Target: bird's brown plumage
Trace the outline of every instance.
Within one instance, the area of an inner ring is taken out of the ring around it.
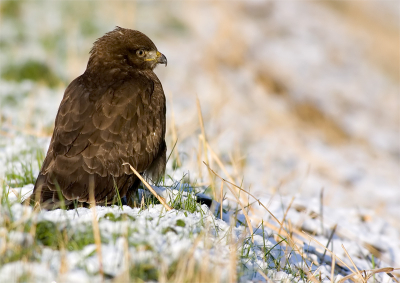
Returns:
[[[140,182],[127,165],[122,163],[129,163],[139,172],[157,178],[164,173],[166,160],[165,126],[165,98],[161,83],[153,71],[157,63],[166,63],[166,57],[158,52],[153,42],[145,35],[137,31],[118,27],[97,40],[94,44],[85,73],[70,83],[66,90],[57,114],[54,131],[48,151],[36,183],[32,197],[49,208],[58,207],[61,193],[67,205],[76,199],[80,202],[89,202],[89,189],[94,188],[94,196],[97,203],[111,202],[116,193],[117,187],[121,197],[136,191]]]

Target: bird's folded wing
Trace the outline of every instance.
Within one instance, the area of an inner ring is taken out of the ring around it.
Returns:
[[[160,106],[159,95],[153,95],[154,89],[154,84],[151,80],[141,79],[131,79],[117,85],[95,89],[89,89],[84,86],[83,78],[79,77],[70,84],[66,90],[57,115],[52,140],[40,174],[47,175],[49,190],[56,190],[57,183],[64,191],[65,188],[72,189],[71,184],[86,183],[83,179],[88,174],[96,174],[102,177],[110,176],[119,177],[125,174],[133,174],[127,166],[122,166],[126,161],[143,173],[156,157],[164,139],[165,128],[164,113],[158,108],[166,106],[164,101]]]

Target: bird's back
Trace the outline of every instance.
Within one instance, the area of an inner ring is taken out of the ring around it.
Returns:
[[[165,97],[159,80],[152,71],[136,71],[124,75],[114,82],[110,82],[105,88],[104,82],[95,83],[95,76],[86,73],[72,82],[66,90],[56,118],[55,127],[48,152],[35,185],[34,191],[41,203],[47,203],[51,206],[58,205],[60,196],[64,196],[67,206],[74,200],[81,202],[89,202],[89,190],[93,188],[95,199],[97,203],[111,202],[116,194],[117,187],[121,197],[125,196],[128,190],[135,190],[139,184],[137,178],[125,163],[131,164],[137,171],[142,173],[153,170],[150,174],[155,175],[161,175],[165,167]]]

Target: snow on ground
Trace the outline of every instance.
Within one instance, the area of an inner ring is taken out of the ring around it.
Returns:
[[[170,268],[191,251],[190,259],[200,264],[207,260],[208,268],[213,269],[231,265],[233,248],[235,245],[238,258],[237,267],[240,272],[239,282],[265,281],[259,270],[276,282],[303,282],[301,277],[289,271],[309,268],[314,272],[321,273],[324,282],[330,282],[332,258],[329,253],[325,256],[321,246],[309,238],[303,237],[303,242],[296,240],[297,249],[284,244],[272,227],[279,228],[269,214],[252,213],[253,237],[249,235],[245,225],[245,216],[239,211],[236,222],[233,217],[236,210],[225,200],[223,220],[218,218],[219,204],[216,202],[214,213],[205,205],[197,205],[196,211],[178,210],[166,211],[162,205],[151,205],[146,209],[122,206],[83,208],[68,211],[62,210],[42,211],[37,214],[33,213],[31,208],[12,202],[9,206],[2,201],[0,223],[1,245],[7,257],[11,257],[15,246],[26,247],[33,246],[34,241],[40,239],[42,244],[34,254],[34,260],[14,260],[0,267],[1,280],[14,282],[25,276],[32,282],[55,281],[61,280],[67,282],[101,282],[100,269],[109,278],[119,277],[130,267],[147,266],[148,280],[154,279],[149,271],[152,268],[159,271],[160,265]],[[380,223],[366,223],[361,221],[359,212],[350,211],[353,215],[349,217],[349,211],[325,210],[326,223],[311,215],[318,210],[318,204],[296,201],[291,205],[286,217],[293,223],[293,227],[300,227],[323,245],[327,243],[334,219],[336,223],[340,223],[331,242],[328,246],[336,254],[335,281],[339,280],[350,273],[351,261],[347,258],[341,245],[345,246],[357,268],[366,270],[373,269],[371,254],[362,244],[366,242],[378,249],[382,253],[381,260],[376,259],[376,266],[388,266],[388,262],[397,262],[399,236],[396,230],[385,227]],[[55,243],[49,235],[40,236],[47,228],[52,235],[61,234],[68,238],[70,245],[77,245],[86,237],[93,238],[93,218],[97,220],[101,238],[101,265],[99,261],[98,250],[94,243],[84,245],[79,248],[55,249]],[[35,240],[28,231],[23,233],[17,229],[8,232],[5,227],[10,219],[21,227],[28,224],[31,219],[36,223],[37,235]],[[290,200],[284,198],[279,200],[270,201],[269,210],[275,217],[282,219]],[[193,190],[176,182],[174,188],[156,188],[165,198],[168,194],[177,196],[184,186],[188,189],[185,194],[186,198]],[[227,268],[218,273],[217,281],[226,281],[231,277],[232,269]],[[392,282],[390,277],[384,273],[375,275],[377,282]],[[264,220],[263,226],[260,225],[258,216]],[[15,191],[27,190],[28,186]],[[343,260],[344,264],[339,263],[339,259]],[[299,234],[295,231],[296,239]],[[320,231],[323,226],[324,232]]]
[[[168,59],[168,67],[156,69],[167,96],[168,133],[169,151],[178,137],[177,147],[183,166],[173,171],[174,152],[168,165],[171,185],[187,173],[190,180],[206,186],[210,184],[207,168],[200,163],[205,160],[196,106],[196,96],[200,100],[208,143],[221,159],[235,183],[250,191],[281,221],[289,222],[298,244],[324,276],[330,276],[331,257],[318,244],[300,233],[304,230],[325,246],[336,224],[337,226],[328,247],[349,266],[353,268],[341,245],[345,247],[358,268],[400,267],[400,179],[399,104],[398,57],[398,3],[389,0],[384,3],[344,1],[332,5],[327,1],[260,1],[225,3],[180,2],[150,3],[61,1],[57,2],[21,2],[15,6],[3,6],[0,27],[0,183],[3,190],[12,187],[7,198],[13,202],[30,190],[39,170],[37,159],[43,158],[37,153],[46,152],[58,106],[67,83],[84,71],[89,51],[94,40],[117,25],[136,28],[148,34]],[[201,241],[195,248],[194,257],[202,258],[206,252],[214,266],[227,266],[231,244],[222,240],[224,232],[231,229],[245,257],[238,257],[240,282],[264,280],[259,267],[270,279],[296,281],[288,267],[300,264],[299,254],[294,251],[287,266],[278,259],[288,259],[289,249],[283,242],[276,246],[277,223],[263,207],[255,203],[248,212],[255,232],[252,245],[248,234],[243,240],[245,218],[239,211],[237,224],[230,219],[238,205],[228,192],[223,221],[213,217],[206,206],[194,213],[177,210],[167,213],[158,205],[144,210],[96,207],[101,235],[107,240],[102,246],[104,273],[117,276],[128,264],[148,263],[161,258],[168,265],[193,246],[196,236],[205,233],[212,243],[210,248]],[[62,251],[44,245],[31,261],[17,256],[0,266],[0,278],[14,279],[29,270],[38,283],[60,279],[73,282],[101,281],[95,247],[93,242],[80,250]],[[50,89],[44,81],[6,80],[3,75],[8,68],[33,59],[46,64],[60,80]],[[55,223],[57,228],[69,227],[72,232],[91,228],[92,210],[80,208],[76,211],[39,212],[37,223]],[[6,214],[1,213],[0,230],[0,254],[31,243],[33,238],[23,231],[5,225]],[[12,203],[13,224],[24,223],[24,208]],[[228,178],[212,157],[208,155],[211,168]],[[263,236],[274,257],[263,258]],[[348,267],[335,267],[337,278],[349,274]],[[377,282],[393,282],[385,273],[376,274]],[[123,214],[133,218],[112,221],[105,216],[114,218]],[[126,239],[122,229],[132,229],[132,234]],[[264,234],[259,226],[262,220],[266,223]],[[220,278],[231,278],[228,272],[219,274]]]
[[[325,7],[308,1],[273,1],[265,3],[254,2],[238,5],[195,5],[197,17],[194,21],[190,12],[185,14],[187,24],[194,30],[193,35],[163,43],[166,54],[171,54],[171,69],[162,69],[158,71],[163,81],[172,83],[165,86],[166,91],[173,94],[173,102],[179,140],[185,151],[198,145],[197,138],[189,124],[197,122],[197,114],[194,110],[196,95],[201,101],[208,138],[213,149],[230,161],[230,154],[240,148],[240,157],[246,165],[237,177],[239,183],[244,175],[244,183],[259,194],[269,193],[285,179],[284,185],[279,187],[284,194],[301,194],[308,197],[316,196],[323,187],[325,191],[325,203],[333,206],[369,208],[399,227],[400,220],[399,159],[400,146],[399,135],[400,91],[398,79],[394,80],[369,60],[368,48],[373,44],[373,39],[363,32],[355,33],[342,18]],[[180,70],[190,70],[188,75],[181,74]],[[205,15],[216,15],[212,21]],[[205,50],[194,55],[193,50]],[[177,48],[182,51],[178,53],[173,52]],[[224,13],[219,13],[219,9],[224,9]]]

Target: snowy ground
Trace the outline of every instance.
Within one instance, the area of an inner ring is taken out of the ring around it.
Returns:
[[[173,265],[182,257],[210,260],[195,274],[218,280],[265,281],[259,269],[271,279],[301,280],[305,261],[316,276],[330,282],[332,257],[317,243],[304,235],[303,230],[334,252],[344,263],[336,259],[335,280],[345,276],[354,268],[342,245],[359,269],[400,267],[400,229],[399,52],[399,7],[396,1],[373,2],[341,1],[339,5],[324,1],[217,2],[212,4],[197,2],[139,3],[95,1],[45,2],[46,11],[39,2],[2,2],[0,30],[0,183],[3,193],[0,218],[0,279],[14,282],[29,269],[37,282],[60,280],[77,282],[100,281],[98,254],[93,238],[91,210],[41,212],[30,221],[30,211],[13,202],[20,187],[29,190],[39,170],[38,164],[47,148],[58,106],[67,83],[84,71],[90,47],[94,40],[117,25],[139,29],[149,35],[168,59],[168,67],[155,70],[163,84],[167,99],[169,151],[178,138],[177,146],[168,165],[168,173],[176,183],[187,172],[189,181],[204,188],[212,183],[204,161],[220,174],[255,195],[279,221],[285,223],[283,229],[264,208],[241,194],[243,203],[253,203],[248,211],[254,233],[253,243],[240,208],[225,184],[225,219],[219,220],[204,205],[192,213],[182,208],[166,213],[159,204],[145,209],[96,207],[102,243],[103,271],[108,277],[123,280],[127,267],[130,278],[155,279],[155,270],[170,280],[179,280],[165,270],[181,270]],[[53,232],[82,233],[90,238],[72,238],[80,247],[64,248],[34,237],[31,230],[32,222]],[[49,67],[50,73],[42,69],[42,79],[20,80],[11,67],[25,65],[31,59]],[[209,148],[205,155],[196,107],[196,96],[200,100]],[[385,272],[374,275],[377,282],[394,282]],[[279,243],[278,233],[286,239],[293,239],[295,246],[289,240]],[[225,168],[221,168],[211,149],[216,152]],[[227,268],[215,275],[214,266]],[[182,166],[174,171],[172,164],[180,161]],[[20,249],[33,246],[24,255]],[[140,274],[132,272],[139,265]],[[391,272],[399,277],[400,270]],[[217,177],[216,187],[221,186]]]
[[[336,282],[355,271],[352,261],[359,270],[374,270],[382,266],[388,267],[390,261],[398,262],[398,234],[378,220],[368,223],[361,219],[369,214],[356,211],[325,210],[328,221],[323,222],[318,215],[318,205],[297,200],[291,204],[289,199],[269,200],[269,212],[257,213],[251,209],[252,231],[246,227],[245,217],[233,202],[225,201],[222,220],[219,215],[219,204],[214,202],[210,209],[205,205],[198,204],[194,201],[194,191],[189,187],[170,182],[168,188],[156,188],[160,195],[166,198],[170,205],[177,208],[169,212],[160,204],[139,208],[115,205],[111,207],[79,208],[67,211],[61,210],[33,212],[31,207],[24,207],[17,202],[14,193],[26,194],[34,186],[28,185],[21,189],[15,188],[9,194],[9,198],[2,197],[0,225],[0,241],[3,257],[0,273],[3,282],[18,282],[24,278],[30,282],[102,282],[102,278],[127,280],[137,278],[145,280],[160,280],[163,276],[170,281],[180,282],[181,277],[205,282],[226,281],[237,278],[239,282],[254,282],[265,281],[265,277],[276,282],[305,282],[303,270],[311,271],[322,282],[331,282],[331,272]],[[189,269],[183,268],[188,262],[200,269],[202,276],[186,277]],[[372,277],[377,282],[394,282],[386,273],[379,273]],[[291,224],[281,229],[271,215]],[[332,254],[324,251],[325,244],[335,255],[335,267],[332,272]],[[340,223],[332,239],[328,241],[334,223]],[[101,239],[101,247],[96,246],[95,233],[97,228]],[[379,250],[379,259],[371,256]],[[308,236],[296,228],[307,231]],[[337,221],[330,223],[334,215]],[[264,221],[260,225],[260,215]],[[18,260],[20,252],[24,255]],[[32,235],[32,226],[36,231]],[[348,251],[347,257],[343,246]]]

